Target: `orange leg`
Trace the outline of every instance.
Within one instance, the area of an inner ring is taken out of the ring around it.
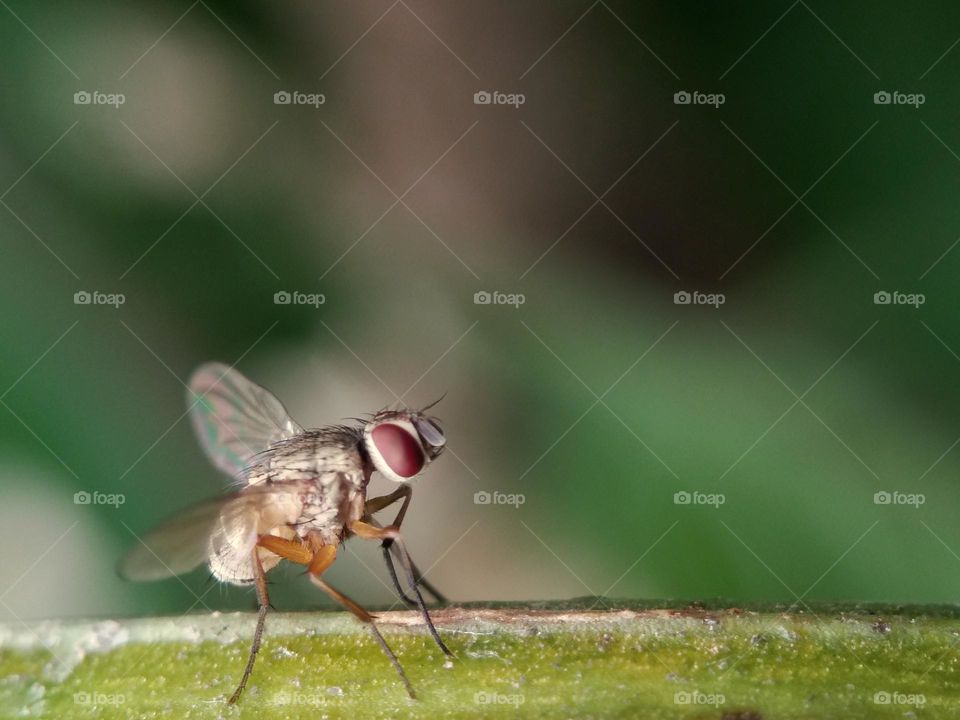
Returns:
[[[290,540],[280,537],[272,535],[261,535],[258,540],[258,545],[275,554],[297,564],[305,565],[309,565],[314,558],[315,553],[311,548],[299,540]]]
[[[396,670],[410,698],[415,700],[415,693],[399,661],[380,633],[374,621],[376,617],[369,613],[353,600],[323,580],[321,576],[332,564],[336,557],[336,548],[329,545],[322,545],[317,549],[314,560],[308,566],[309,577],[314,584],[357,617],[361,621],[368,625],[375,639]]]
[[[255,583],[259,607],[257,623],[249,656],[241,681],[228,702],[235,705],[244,690],[252,671],[261,642],[269,600],[265,575],[259,555],[259,546],[297,564],[308,565],[312,570],[315,566],[321,572],[331,564],[336,555],[336,548],[322,547],[316,552],[300,540],[289,540],[271,535],[263,535],[258,538],[257,546],[253,551],[253,563],[255,571]]]

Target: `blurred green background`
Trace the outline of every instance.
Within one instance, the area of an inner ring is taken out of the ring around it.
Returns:
[[[251,592],[211,585],[202,569],[179,580],[134,586],[116,578],[113,566],[138,535],[178,509],[221,492],[226,482],[202,455],[185,414],[183,382],[201,361],[223,360],[275,392],[303,425],[320,426],[403,400],[416,407],[437,399],[451,449],[419,480],[405,527],[414,556],[453,600],[556,598],[593,594],[627,597],[953,602],[960,594],[959,382],[960,90],[960,7],[950,3],[748,3],[512,2],[36,3],[6,0],[0,10],[0,193],[0,337],[0,539],[4,546],[0,620],[251,608]],[[331,572],[332,582],[364,603],[392,600],[377,549],[355,540]],[[275,570],[274,604],[282,610],[326,604],[294,569]],[[124,294],[123,306],[74,304],[79,291]],[[274,104],[274,92],[323,93],[321,105]],[[875,104],[875,92],[923,93],[923,105]],[[281,291],[324,294],[321,306],[274,304]],[[722,306],[675,304],[680,291],[723,294]],[[881,291],[923,294],[923,306],[874,303]],[[481,91],[524,94],[521,106],[474,103]],[[74,104],[76,92],[123,93],[123,104]],[[522,306],[474,303],[481,291],[523,294]],[[720,107],[673,101],[680,91],[724,94]],[[74,503],[82,491],[124,494],[120,506]],[[524,495],[519,507],[474,502],[482,491]],[[722,506],[676,503],[683,493],[723,494]],[[923,504],[876,503],[877,492],[922,495]]]

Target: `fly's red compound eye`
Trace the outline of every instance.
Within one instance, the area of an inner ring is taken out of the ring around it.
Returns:
[[[390,423],[383,423],[374,428],[371,434],[371,439],[388,467],[397,475],[404,478],[410,478],[417,474],[423,467],[424,459],[422,448],[418,440],[407,431],[398,425]]]

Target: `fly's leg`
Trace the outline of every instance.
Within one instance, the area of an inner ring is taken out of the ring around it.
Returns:
[[[396,527],[401,522],[412,497],[412,488],[408,485],[404,485],[389,495],[370,499],[365,504],[364,515],[373,522],[372,515],[394,503],[403,497],[403,503],[394,524]],[[406,595],[399,581],[391,556],[392,541],[384,540],[381,545],[386,566],[395,589],[401,601],[410,606],[415,607],[417,603]],[[435,597],[436,593],[427,588]]]
[[[398,659],[386,642],[376,626],[374,617],[350,598],[323,580],[321,576],[332,564],[336,557],[336,547],[329,545],[324,545],[318,550],[314,559],[308,566],[309,577],[314,584],[357,617],[361,621],[368,625],[374,638],[396,670],[410,698],[416,699],[413,689]]]
[[[368,500],[365,505],[365,517],[370,520],[370,516],[403,498],[403,503],[392,525],[398,529],[401,525],[412,496],[412,488],[408,485],[403,485],[390,495],[382,496]],[[416,602],[407,596],[400,585],[390,553],[391,549],[403,563],[403,558],[399,548],[394,546],[392,538],[387,538],[382,543],[384,560],[395,588],[401,600],[411,606],[417,606]],[[445,596],[438,591],[430,582],[425,579],[411,559],[410,562],[417,585],[421,586],[434,597],[436,602],[443,604],[448,602]]]
[[[453,653],[449,650],[440,637],[433,623],[419,590],[415,571],[404,541],[397,527],[392,525],[385,528],[379,528],[369,523],[361,521],[355,521],[348,527],[352,532],[361,538],[375,540],[390,541],[396,544],[399,551],[401,562],[407,575],[408,582],[415,595],[419,609],[431,635],[437,645],[446,656],[453,657]]]
[[[259,607],[256,627],[246,666],[240,683],[228,701],[229,704],[235,704],[242,693],[252,672],[257,654],[259,650],[269,604],[269,600],[265,575],[256,546],[253,551],[253,564],[255,572],[254,580]]]
[[[374,623],[375,618],[350,598],[326,583],[320,576],[335,562],[337,552],[335,546],[308,544],[298,540],[291,540],[271,535],[264,535],[259,538],[257,545],[295,563],[305,565],[311,581],[371,628],[372,635],[397,671],[409,696],[415,700],[415,694],[409,681],[396,656],[387,644]],[[231,703],[235,702],[243,688],[252,669],[254,658],[258,649],[267,602],[265,578],[262,583],[263,591],[263,602],[260,619],[250,659],[241,684],[231,699]],[[256,548],[254,554],[256,566],[260,569],[260,577],[264,578]]]
[[[265,535],[259,537],[257,545],[253,551],[253,564],[255,572],[255,585],[259,607],[257,624],[247,663],[241,681],[228,702],[235,705],[242,693],[252,672],[256,657],[260,647],[267,612],[269,605],[269,600],[265,575],[259,555],[259,547],[262,547],[293,562],[300,564],[308,564],[314,559],[315,555],[307,546],[298,541],[294,541],[271,535]]]

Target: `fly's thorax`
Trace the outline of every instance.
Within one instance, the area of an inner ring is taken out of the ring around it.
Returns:
[[[256,455],[244,472],[244,479],[249,485],[265,482],[310,481],[329,473],[343,473],[351,478],[363,471],[363,459],[359,450],[360,432],[354,428],[338,427],[308,430],[291,438],[275,443],[263,452]]]

